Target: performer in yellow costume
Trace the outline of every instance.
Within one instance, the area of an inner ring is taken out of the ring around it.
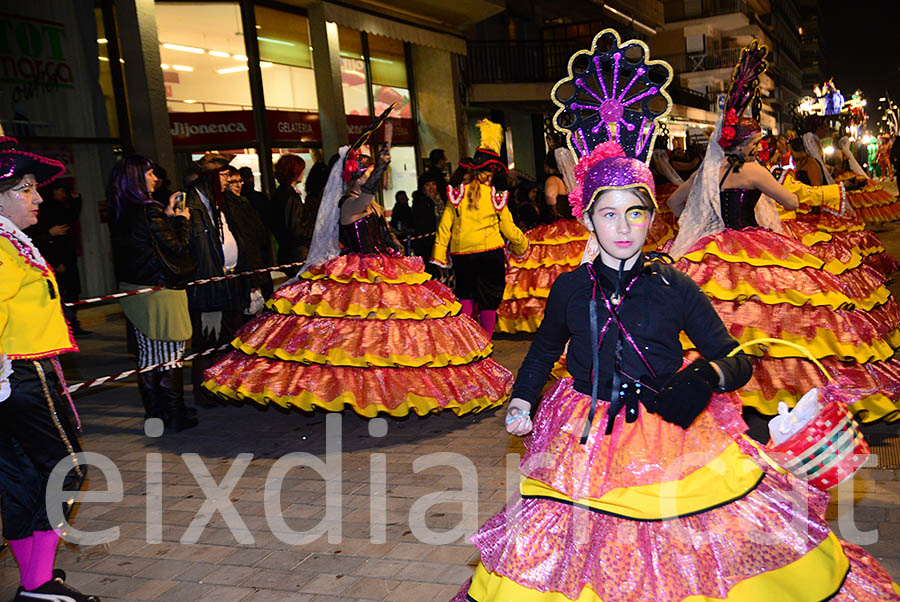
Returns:
[[[478,317],[481,327],[491,336],[497,320],[497,310],[502,300],[505,286],[505,238],[513,255],[521,256],[528,250],[528,239],[514,223],[507,205],[509,192],[492,187],[494,174],[506,174],[508,168],[500,159],[499,151],[502,139],[502,127],[485,119],[478,123],[482,133],[482,146],[477,149],[471,162],[459,164],[475,172],[471,183],[448,188],[449,203],[442,214],[433,250],[432,263],[443,268],[453,268],[456,282],[454,292],[462,304],[464,314]]]

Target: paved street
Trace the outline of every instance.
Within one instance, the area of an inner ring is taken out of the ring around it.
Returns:
[[[294,468],[284,477],[280,505],[283,524],[275,524],[264,508],[263,492],[267,478],[274,478],[290,453],[305,452],[325,461],[326,415],[233,406],[200,410],[201,426],[183,433],[150,438],[143,435],[140,404],[133,380],[76,395],[84,427],[84,448],[111,458],[121,475],[124,494],[121,500],[82,504],[74,525],[85,532],[118,527],[120,536],[112,543],[60,549],[58,566],[65,569],[72,584],[105,600],[230,601],[292,601],[383,600],[404,601],[449,600],[470,575],[476,552],[463,535],[455,535],[450,542],[428,543],[427,539],[457,527],[464,516],[458,500],[429,505],[430,494],[460,490],[464,479],[458,470],[446,465],[414,471],[414,460],[433,453],[462,454],[470,463],[468,491],[477,490],[477,511],[458,532],[468,533],[501,508],[507,496],[508,475],[515,476],[515,455],[522,451],[519,439],[505,435],[501,411],[459,418],[449,414],[368,423],[350,412],[339,416],[342,454],[330,453],[328,462],[340,462],[340,481],[333,472],[329,485],[311,468]],[[881,560],[895,579],[900,579],[900,486],[896,470],[864,469],[853,484],[853,502],[829,509],[838,535],[859,542],[848,525],[862,532],[877,530],[877,541],[863,546]],[[74,382],[131,368],[124,354],[124,324],[114,305],[83,311],[83,325],[97,334],[82,340],[82,354],[66,360],[67,375]],[[221,494],[233,502],[236,513],[211,513],[197,478],[207,471],[218,484],[235,464],[239,453],[247,464],[234,488]],[[527,349],[528,337],[496,340],[496,359],[514,371]],[[8,550],[0,556],[0,600],[12,598],[18,580],[14,561]],[[147,527],[147,503],[154,507],[159,498],[145,493],[156,491],[154,463],[161,465],[161,528]],[[324,535],[309,543],[291,545],[284,536],[317,528],[320,524],[338,538],[331,544]],[[900,227],[880,233],[897,258],[900,254]],[[89,489],[102,492],[110,483],[94,467]],[[340,489],[340,506],[326,508],[326,487]],[[385,500],[383,520],[371,521],[372,500]],[[424,515],[424,522],[411,520],[409,516]],[[430,456],[442,465],[448,457]]]

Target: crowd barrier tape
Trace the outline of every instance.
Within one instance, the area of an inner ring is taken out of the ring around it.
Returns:
[[[258,269],[244,272],[229,274],[193,281],[186,284],[186,286],[194,286],[266,272],[285,269],[302,266],[305,262],[296,262],[288,264]],[[73,302],[64,303],[64,305],[70,307],[102,302],[164,289],[164,286],[157,286],[143,288],[133,291],[117,293],[90,298],[83,299]]]
[[[181,359],[157,364],[140,369],[128,370],[115,375],[105,376],[88,381],[71,384],[67,386],[69,392],[73,393],[83,389],[88,389],[104,385],[108,383],[125,379],[138,374],[142,374],[160,368],[179,367],[184,362],[192,360],[196,358],[227,350],[232,347],[230,343],[215,348],[211,348],[201,352],[191,354]]]
[[[195,286],[267,272],[292,268],[302,266],[305,262],[301,261],[277,266],[269,267],[243,272],[201,279],[187,283],[186,286]],[[134,291],[116,293],[78,300],[73,302],[67,302],[63,304],[68,307],[72,307],[103,302],[164,289],[164,286],[157,286],[138,289]],[[412,236],[406,236],[407,248],[410,241],[436,236],[436,232],[422,235]]]

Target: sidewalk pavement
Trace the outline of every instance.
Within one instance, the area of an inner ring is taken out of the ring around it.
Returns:
[[[463,534],[443,543],[422,542],[422,534],[436,537],[458,526],[463,517],[460,501],[445,501],[428,506],[430,494],[461,490],[464,476],[450,466],[421,467],[413,462],[429,453],[459,454],[467,459],[477,482],[477,519],[461,526],[466,535],[503,507],[510,481],[515,488],[516,459],[523,451],[520,439],[505,435],[502,410],[458,417],[450,413],[370,423],[350,412],[339,414],[342,440],[340,520],[325,507],[326,482],[310,468],[294,468],[285,477],[280,504],[285,524],[273,528],[264,511],[263,489],[273,470],[287,454],[301,452],[333,462],[325,453],[326,414],[232,405],[201,410],[198,428],[153,439],[143,435],[139,397],[133,380],[79,393],[75,398],[84,424],[84,448],[114,460],[125,490],[121,501],[82,503],[73,525],[84,532],[118,527],[120,536],[109,544],[60,548],[58,565],[75,587],[108,600],[163,600],[171,602],[220,602],[388,600],[402,602],[449,601],[470,576],[477,554]],[[853,482],[853,504],[830,505],[828,516],[839,537],[865,543],[849,526],[861,532],[877,532],[877,541],[864,545],[896,579],[900,578],[900,483],[895,470],[864,469]],[[65,359],[66,373],[72,383],[132,368],[124,353],[124,324],[114,305],[80,311],[83,326],[96,334],[81,341],[82,353]],[[205,507],[206,494],[194,477],[206,468],[215,482],[221,483],[239,454],[252,454],[234,488],[217,496],[231,500],[237,512],[226,517]],[[160,498],[145,494],[159,489],[148,476],[148,459],[161,465],[161,526],[158,543],[148,543],[147,506]],[[325,518],[324,525],[341,531],[334,544],[325,536],[299,546],[283,542],[272,532],[311,530]],[[496,340],[496,359],[515,371],[528,347],[528,337],[509,337]],[[0,599],[12,599],[18,580],[14,559],[8,550],[0,556]],[[370,499],[384,500],[383,543],[374,543],[380,534],[371,519]],[[90,490],[103,491],[111,484],[96,467],[91,469]],[[881,235],[895,256],[900,256],[900,236],[895,228]],[[195,543],[186,543],[191,525],[203,527]],[[410,522],[410,514],[424,514],[424,526]],[[241,527],[245,527],[242,542],[235,539]]]

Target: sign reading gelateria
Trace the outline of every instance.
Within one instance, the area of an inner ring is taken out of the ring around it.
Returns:
[[[171,132],[174,146],[231,145],[252,144],[255,140],[252,111],[220,111],[216,112],[169,112]],[[279,143],[321,144],[322,139],[319,113],[294,111],[268,110],[266,115],[270,139]],[[394,144],[413,144],[415,140],[413,119],[395,119]],[[371,121],[367,116],[347,115],[347,122],[350,140],[355,139]]]

